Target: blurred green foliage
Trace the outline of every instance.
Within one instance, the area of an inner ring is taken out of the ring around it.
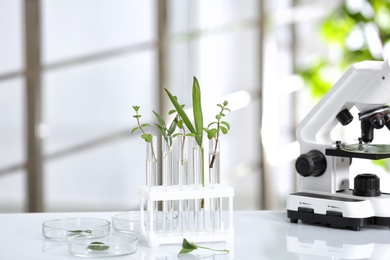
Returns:
[[[298,71],[305,81],[311,92],[315,98],[320,98],[331,88],[334,83],[326,71],[332,69],[337,69],[344,72],[351,64],[365,60],[383,60],[383,50],[387,44],[390,46],[390,0],[355,0],[353,1],[343,1],[340,8],[337,9],[325,18],[320,28],[320,33],[326,44],[331,48],[336,48],[335,52],[339,53],[337,60],[322,56],[311,63],[309,67]],[[372,47],[374,41],[376,46]]]
[[[303,78],[313,97],[320,98],[332,87],[334,83],[327,72],[331,69],[337,69],[341,73],[347,69],[351,64],[366,60],[383,60],[383,50],[390,47],[390,0],[352,0],[350,1],[343,1],[340,8],[331,13],[322,23],[320,29],[320,34],[323,39],[329,48],[336,48],[335,51],[339,53],[336,60],[323,56],[318,58],[310,64],[308,68],[303,69],[298,72]],[[389,172],[390,168],[388,159],[371,161],[376,165],[382,167]],[[376,33],[374,36],[367,33],[367,28]],[[376,49],[373,49],[371,40],[376,42]]]

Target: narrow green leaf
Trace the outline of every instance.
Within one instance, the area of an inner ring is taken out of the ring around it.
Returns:
[[[228,108],[224,108],[224,110],[231,112],[232,111]]]
[[[221,121],[220,123],[226,126],[226,128],[230,130],[230,124],[229,123],[225,121]]]
[[[138,111],[140,107],[141,106],[133,106],[133,108],[137,113]]]
[[[217,106],[223,109],[223,106],[221,104],[217,104]]]
[[[176,116],[172,122],[168,130],[168,135],[172,135],[176,129],[179,117],[177,114]]]
[[[138,127],[134,127],[131,132],[131,134],[140,128]]]
[[[133,117],[138,119],[142,117],[141,115],[133,115]]]
[[[195,133],[197,134],[196,138],[198,145],[202,147],[203,127],[203,115],[201,103],[201,92],[200,87],[198,81],[196,77],[194,77],[193,84],[192,94],[193,110],[194,119],[195,127]]]
[[[172,95],[166,88],[165,90],[169,98],[176,109],[177,112],[180,116],[190,132],[195,133],[196,133],[196,131],[190,120],[184,110],[182,106],[178,103],[177,98]]]
[[[173,109],[169,111],[168,114],[169,115],[176,113],[176,110]]]
[[[157,124],[155,124],[157,128],[158,128],[162,135],[165,140],[168,141],[168,137],[166,129],[165,129],[161,126]]]
[[[164,120],[157,112],[153,111],[154,114],[159,122],[161,127],[165,129],[166,129],[166,124]]]
[[[173,138],[176,138],[178,136],[183,136],[183,134],[181,133],[177,133],[173,135]]]

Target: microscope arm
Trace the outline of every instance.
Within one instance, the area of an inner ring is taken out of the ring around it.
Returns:
[[[336,118],[339,112],[345,109],[349,110],[355,105],[361,113],[390,102],[390,68],[389,61],[382,62],[380,61],[366,61],[352,65],[330,90],[309,113],[298,126],[297,131],[297,138],[301,146],[301,154],[317,147],[322,147],[329,146],[332,142],[330,135],[331,131],[334,129],[338,122]]]

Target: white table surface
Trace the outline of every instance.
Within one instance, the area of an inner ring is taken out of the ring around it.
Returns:
[[[297,224],[290,223],[286,216],[286,212],[262,211],[235,211],[234,216],[234,223],[235,235],[233,244],[220,243],[206,244],[216,248],[222,249],[226,248],[231,250],[231,254],[214,254],[210,251],[197,250],[189,255],[183,255],[179,259],[195,259],[199,258],[212,259],[325,259],[390,259],[390,230],[386,227],[374,227],[364,228],[360,231],[333,229],[327,227],[306,225],[301,223]],[[54,242],[43,238],[41,224],[47,220],[71,217],[87,217],[102,218],[111,221],[111,217],[115,212],[101,212],[97,213],[36,213],[14,214],[0,214],[0,259],[81,259],[67,253],[67,242]],[[177,255],[181,248],[181,244],[173,245],[163,245],[157,248],[148,248],[144,242],[140,242],[137,253],[110,259],[178,259]]]

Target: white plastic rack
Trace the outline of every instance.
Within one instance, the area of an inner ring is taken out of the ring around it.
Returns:
[[[233,206],[234,188],[219,184],[201,187],[203,186],[186,185],[188,186],[155,186],[151,187],[143,186],[139,188],[140,201],[141,223],[140,232],[143,239],[147,242],[149,247],[157,247],[162,244],[169,244],[182,243],[183,238],[193,242],[212,242],[223,241],[229,243],[233,243],[234,239],[233,216]],[[172,211],[162,211],[158,209],[159,202],[172,204]],[[211,205],[216,202],[220,207],[218,212],[214,211]],[[178,205],[183,202],[187,203],[186,210],[180,209]],[[218,218],[218,224],[211,223],[213,217]],[[222,207],[227,204],[227,210]]]

